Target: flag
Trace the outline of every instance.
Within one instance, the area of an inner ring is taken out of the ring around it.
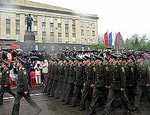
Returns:
[[[108,45],[108,36],[107,31],[104,35],[104,43],[107,48]]]
[[[117,44],[119,48],[120,45],[120,32],[118,32],[117,35]]]
[[[109,35],[109,45],[111,48],[112,44],[112,32],[110,32]]]

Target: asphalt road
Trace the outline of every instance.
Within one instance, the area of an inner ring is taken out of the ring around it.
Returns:
[[[31,90],[31,96],[34,101],[42,108],[42,113],[41,111],[40,115],[87,115],[87,110],[83,111],[77,111],[78,107],[74,108],[73,108],[68,105],[62,105],[62,103],[55,99],[51,98],[46,95],[44,95],[41,93],[41,89]],[[0,106],[0,115],[11,115],[12,108],[13,106],[14,98],[13,98],[8,94],[6,93],[4,96],[4,105],[2,106]],[[24,98],[22,98],[21,102],[20,111],[20,115],[34,115],[35,112],[32,107],[28,104]],[[133,115],[150,115],[150,105],[147,100],[147,102],[141,103],[141,107],[142,106],[140,109],[141,113],[133,113]],[[123,112],[125,112],[121,109],[114,109],[111,113],[111,115],[123,115]],[[97,111],[97,115],[102,112],[103,109],[97,108],[96,111]]]

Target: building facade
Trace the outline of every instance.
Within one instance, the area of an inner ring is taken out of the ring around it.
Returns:
[[[86,14],[82,14],[69,9],[54,6],[38,3],[25,0],[0,0],[0,48],[7,47],[11,44],[14,43],[18,43],[23,45],[20,46],[23,46],[25,33],[27,24],[26,23],[26,18],[28,14],[31,14],[33,19],[32,30],[33,31],[35,35],[36,45],[35,49],[41,50],[44,49],[53,50],[60,49],[66,49],[64,48],[75,50],[81,50],[90,49],[90,45],[98,42],[98,19],[97,15]]]

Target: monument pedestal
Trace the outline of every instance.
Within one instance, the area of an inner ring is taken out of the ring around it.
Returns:
[[[35,36],[34,32],[25,32],[24,38],[24,42],[25,46],[24,47],[24,51],[28,51],[35,50]]]

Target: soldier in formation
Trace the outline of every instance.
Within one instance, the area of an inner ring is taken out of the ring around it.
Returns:
[[[135,111],[139,110],[140,99],[143,92],[147,92],[146,93],[150,99],[150,93],[149,89],[150,85],[150,71],[149,58],[144,59],[141,55],[136,57],[133,55],[128,56],[120,54],[115,53],[110,55],[109,58],[104,58],[100,56],[93,56],[91,57],[87,56],[81,57],[77,55],[75,57],[69,56],[62,59],[57,59],[53,58],[49,63],[49,79],[44,89],[44,93],[45,93],[56,99],[60,99],[63,104],[69,104],[72,108],[77,106],[80,108],[77,110],[81,111],[87,108],[87,105],[88,104],[89,112],[88,110],[88,115],[92,115],[96,113],[95,108],[95,104],[99,104],[100,107],[104,107],[104,111],[100,114],[105,115],[109,115],[111,108],[113,108],[120,104],[124,106],[126,115],[131,114],[133,109]],[[86,101],[89,102],[86,105]]]

